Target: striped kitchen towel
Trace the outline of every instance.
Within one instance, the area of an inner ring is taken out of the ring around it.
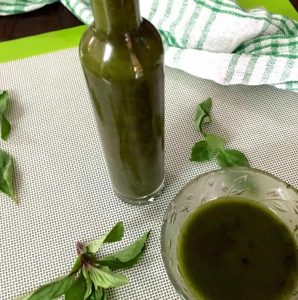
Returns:
[[[267,84],[284,89],[298,92],[298,22],[280,15],[272,15],[262,9],[257,9],[246,12],[233,0],[140,0],[141,10],[143,16],[151,21],[158,29],[163,39],[165,47],[165,62],[167,66],[180,69],[195,76],[212,80],[223,85],[236,84],[258,85]],[[17,13],[30,10],[55,1],[49,0],[13,0],[0,3],[0,14]],[[93,19],[89,0],[60,0],[66,7],[81,20],[87,24],[92,23]]]

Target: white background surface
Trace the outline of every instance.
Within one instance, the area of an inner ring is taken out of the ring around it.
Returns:
[[[17,207],[5,196],[0,194],[1,216],[0,246],[1,256],[1,285],[0,300],[9,300],[46,282],[68,272],[76,256],[75,245],[78,240],[90,240],[102,234],[120,219],[124,221],[127,231],[123,244],[130,242],[148,230],[152,229],[147,251],[138,265],[125,272],[131,281],[126,287],[111,290],[109,299],[152,300],[171,299],[176,300],[178,297],[168,279],[162,263],[160,248],[160,228],[166,207],[181,187],[198,174],[218,168],[215,161],[202,164],[190,163],[189,158],[192,144],[201,138],[192,125],[195,108],[198,102],[210,96],[213,98],[213,123],[206,128],[210,132],[223,136],[228,142],[227,147],[239,149],[245,153],[253,166],[270,172],[298,188],[298,94],[278,90],[271,87],[220,86],[212,82],[199,79],[173,69],[166,69],[166,185],[163,193],[154,204],[144,207],[134,207],[124,204],[113,195],[102,156],[99,137],[79,61],[77,48],[62,51],[0,65],[0,89],[9,91],[12,99],[10,118],[13,128],[8,142],[0,141],[0,147],[10,153],[15,160],[16,188],[21,204]]]

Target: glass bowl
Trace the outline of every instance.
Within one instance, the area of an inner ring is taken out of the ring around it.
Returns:
[[[180,230],[187,217],[200,206],[209,201],[213,201],[220,197],[235,196],[254,200],[264,205],[276,213],[293,234],[297,244],[297,252],[298,250],[298,190],[274,176],[261,170],[249,168],[233,168],[214,171],[206,173],[197,177],[191,181],[178,193],[173,201],[169,205],[163,221],[161,237],[161,244],[163,261],[168,275],[172,283],[182,299],[193,300],[198,299],[186,285],[179,271],[177,260],[177,250]],[[297,286],[289,300],[298,300],[298,281]]]

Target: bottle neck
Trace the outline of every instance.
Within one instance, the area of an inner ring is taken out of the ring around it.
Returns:
[[[139,6],[139,0],[92,0],[92,5],[94,18],[94,22],[96,30],[101,33],[106,35],[110,35],[121,34],[133,31],[139,27],[141,22],[141,18]]]

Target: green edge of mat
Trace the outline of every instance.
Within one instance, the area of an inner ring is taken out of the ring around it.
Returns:
[[[238,4],[244,8],[245,9],[250,9],[263,7],[266,9],[271,13],[284,15],[298,21],[298,13],[295,9],[293,5],[291,4],[290,0],[237,0]]]
[[[6,62],[24,58],[42,54],[64,49],[78,46],[81,37],[87,26],[84,25],[80,26],[42,34],[18,39],[9,41],[1,42],[0,45],[0,62]]]

